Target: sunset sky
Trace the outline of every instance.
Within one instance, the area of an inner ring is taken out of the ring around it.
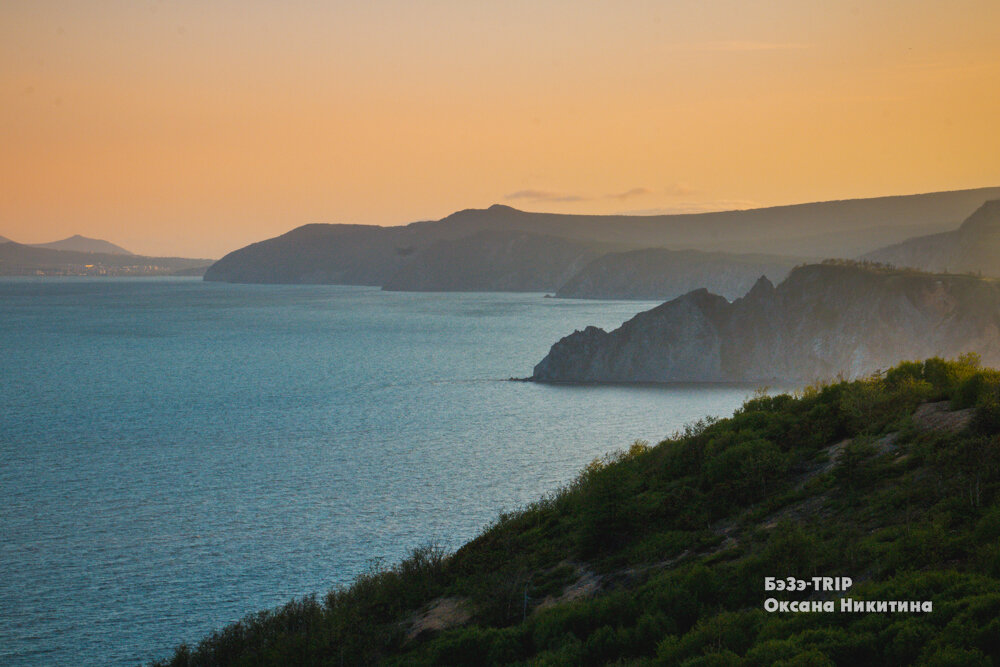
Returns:
[[[24,242],[50,241],[76,233],[107,239],[141,253],[212,257],[309,222],[406,223],[500,202],[523,209],[573,213],[696,211],[1000,185],[1000,2],[993,0],[838,2],[809,0],[516,1],[305,2],[6,0],[0,7],[0,235]]]

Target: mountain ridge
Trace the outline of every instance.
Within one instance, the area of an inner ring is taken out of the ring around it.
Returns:
[[[807,257],[852,257],[923,233],[944,231],[956,225],[989,198],[1000,198],[1000,187],[800,204],[736,211],[650,216],[553,214],[528,212],[497,204],[486,209],[465,209],[435,221],[422,221],[400,226],[310,224],[231,252],[206,271],[205,280],[229,282],[327,283],[385,285],[395,274],[427,248],[440,241],[452,241],[486,231],[514,233],[519,231],[573,241],[614,244],[619,251],[657,247]]]
[[[79,234],[75,234],[67,238],[52,242],[32,244],[25,244],[38,248],[76,252],[82,252],[108,254],[132,255],[135,254],[115,244],[105,240],[86,237]]]

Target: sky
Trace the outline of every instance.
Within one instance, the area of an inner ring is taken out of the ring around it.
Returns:
[[[0,235],[25,243],[43,242],[77,234],[106,239],[140,253],[215,258],[244,245],[311,222],[402,224],[500,203],[527,210],[567,213],[637,213],[702,211],[1000,185],[1000,1],[986,0],[837,2],[833,0],[496,1],[436,0],[337,2],[230,0],[6,0],[0,4]]]

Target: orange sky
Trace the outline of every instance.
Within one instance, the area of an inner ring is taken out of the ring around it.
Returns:
[[[35,243],[79,233],[110,240],[137,252],[212,257],[308,222],[405,223],[499,202],[530,210],[596,213],[717,209],[1000,185],[1000,2],[993,0],[842,2],[806,0],[528,1],[305,2],[9,0],[0,7],[0,235]]]

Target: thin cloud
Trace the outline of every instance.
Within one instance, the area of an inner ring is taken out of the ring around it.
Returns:
[[[527,189],[513,192],[505,195],[505,198],[509,200],[528,199],[545,199],[554,196],[554,193],[548,191]]]
[[[624,202],[633,198],[654,194],[653,190],[643,187],[634,187],[621,192],[606,194],[602,196],[567,193],[537,189],[527,189],[515,191],[504,196],[506,200],[520,200],[534,202],[579,202],[596,201],[602,199],[610,199]]]
[[[652,191],[644,187],[635,187],[623,192],[610,194],[605,197],[609,199],[615,199],[620,201],[624,201],[634,197],[637,197],[652,194]]]
[[[571,202],[586,201],[590,199],[580,195],[559,193],[550,191],[531,189],[526,189],[513,192],[505,195],[505,199],[510,200],[526,200],[534,202]]]

